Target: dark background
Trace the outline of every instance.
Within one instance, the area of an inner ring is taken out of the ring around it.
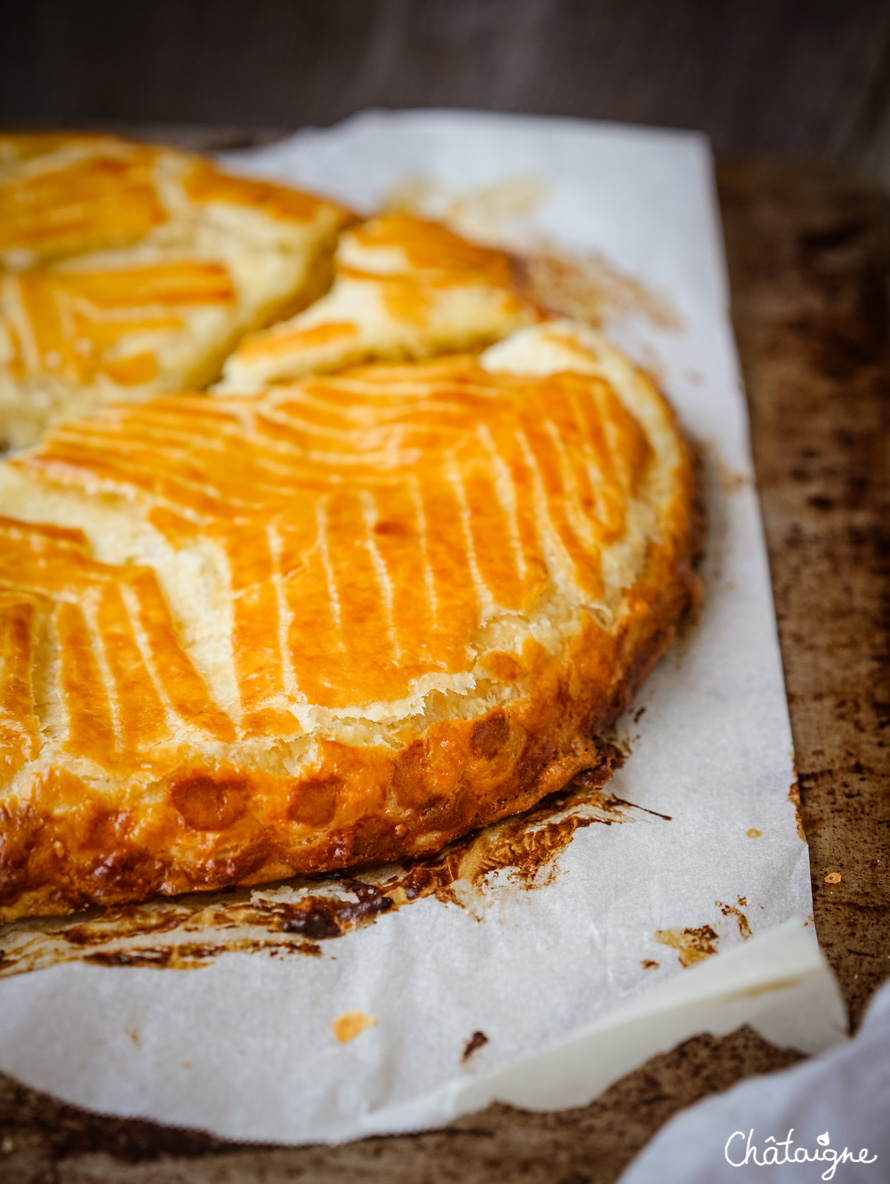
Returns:
[[[705,129],[719,153],[778,153],[828,157],[861,164],[890,180],[890,0],[146,0],[0,0],[0,119],[7,125],[217,124],[219,143],[236,142],[238,128],[288,129],[308,124],[328,125],[364,107],[453,106],[576,116]]]

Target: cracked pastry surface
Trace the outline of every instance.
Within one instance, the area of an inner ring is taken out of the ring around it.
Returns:
[[[205,385],[218,375],[224,358],[243,335],[311,300],[325,286],[338,231],[352,216],[334,203],[278,185],[228,175],[200,156],[103,135],[0,135],[0,446],[22,447],[36,441],[49,425],[117,401],[137,401],[159,392]]]
[[[521,293],[510,257],[501,250],[472,243],[439,224],[403,212],[377,216],[343,233],[336,252],[333,287],[324,297],[296,316],[247,338],[226,362],[218,390],[245,390],[373,359],[421,359],[444,352],[476,351],[541,315]]]
[[[160,397],[62,425],[37,448],[0,463],[0,763],[0,920],[391,860],[434,849],[468,830],[525,808],[601,759],[596,742],[668,643],[694,591],[695,505],[691,459],[672,412],[648,378],[596,332],[571,322],[547,322],[522,329],[477,358],[457,355],[410,365],[374,364],[243,394]]]

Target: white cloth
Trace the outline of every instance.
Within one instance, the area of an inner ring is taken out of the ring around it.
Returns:
[[[621,1177],[620,1184],[743,1184],[748,1180],[771,1184],[803,1184],[820,1179],[871,1184],[890,1180],[890,986],[889,982],[874,996],[857,1037],[814,1059],[775,1074],[750,1079],[721,1094],[709,1098],[679,1113],[659,1132]],[[854,1160],[841,1160],[845,1147]]]

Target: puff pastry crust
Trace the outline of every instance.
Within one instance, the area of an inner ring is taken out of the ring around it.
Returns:
[[[502,251],[468,242],[442,225],[404,212],[378,216],[344,233],[337,249],[333,287],[324,297],[293,318],[246,339],[225,364],[220,390],[246,390],[320,371],[333,371],[364,360],[422,358],[444,352],[477,351],[540,315],[521,293],[510,257]]]
[[[392,860],[428,851],[471,829],[525,808],[600,760],[596,741],[668,644],[695,588],[696,507],[691,459],[673,413],[651,382],[601,336],[572,322],[548,322],[520,330],[479,357],[454,356],[412,365],[377,364],[245,394],[161,397],[62,425],[37,448],[0,463],[0,762],[0,920]]]
[[[352,216],[336,203],[265,182],[228,175],[199,156],[103,136],[0,135],[0,446],[20,447],[36,441],[48,425],[119,400],[142,400],[155,392],[206,385],[219,374],[223,359],[246,333],[312,300],[328,281],[331,257],[339,230]]]

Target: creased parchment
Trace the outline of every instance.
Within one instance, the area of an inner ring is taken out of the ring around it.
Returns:
[[[488,875],[468,906],[430,894],[303,954],[281,957],[267,950],[207,957],[194,970],[69,962],[0,979],[0,1069],[66,1099],[100,1111],[151,1118],[246,1140],[309,1142],[434,1125],[496,1097],[537,1109],[581,1104],[653,1054],[701,1030],[726,1032],[748,1021],[775,1042],[816,1051],[843,1037],[844,1017],[837,990],[814,942],[807,850],[796,819],[792,750],[764,545],[751,470],[745,409],[729,324],[727,287],[708,147],[701,137],[560,120],[450,112],[365,114],[329,131],[311,131],[228,163],[324,191],[368,211],[395,200],[448,218],[469,233],[523,249],[586,259],[604,327],[637,360],[653,369],[706,458],[709,530],[706,602],[674,650],[664,658],[618,731],[631,756],[605,788],[629,808],[606,824],[578,826],[538,887],[523,886],[507,866]]]

